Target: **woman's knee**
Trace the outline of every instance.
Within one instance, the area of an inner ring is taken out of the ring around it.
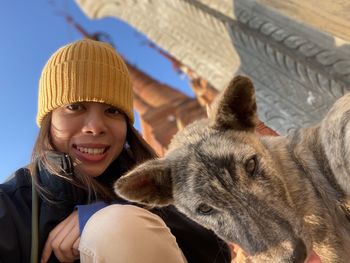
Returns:
[[[92,234],[103,235],[118,234],[122,234],[127,233],[128,235],[137,234],[148,231],[152,232],[155,227],[162,227],[167,228],[163,220],[158,216],[142,208],[136,206],[130,205],[110,205],[100,210],[93,215],[88,221],[83,231],[83,235],[91,234],[90,231],[91,229]]]
[[[173,258],[173,260],[166,262],[183,262],[183,255],[176,242],[175,238],[171,233],[169,229],[160,217],[144,209],[130,205],[111,205],[95,213],[88,221],[82,233],[80,244],[81,253],[84,252],[98,256],[102,255],[109,256],[109,260],[118,256],[119,259],[126,257],[130,263],[139,261],[148,262],[144,259],[148,258],[149,262],[154,262],[166,258]],[[134,261],[131,261],[130,254],[134,254]]]

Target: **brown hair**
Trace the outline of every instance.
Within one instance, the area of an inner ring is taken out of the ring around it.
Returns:
[[[116,196],[113,190],[107,187],[91,177],[78,174],[71,174],[63,170],[63,168],[54,163],[47,158],[47,153],[51,151],[55,151],[55,148],[52,142],[50,132],[52,111],[43,118],[39,132],[33,149],[32,156],[31,172],[33,181],[39,194],[48,201],[52,200],[51,195],[44,187],[40,186],[37,176],[37,168],[38,162],[41,162],[48,171],[54,176],[58,176],[68,181],[77,187],[86,190],[90,201],[96,199],[101,199],[105,201],[110,201],[116,198]],[[140,135],[132,125],[131,126],[126,116],[127,128],[127,136],[126,141],[129,145],[129,148],[123,150],[121,154],[126,154],[128,158],[132,160],[133,165],[130,165],[129,169],[134,165],[156,157],[156,153],[154,151],[145,141]]]

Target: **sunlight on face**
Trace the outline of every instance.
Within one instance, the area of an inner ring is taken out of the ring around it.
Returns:
[[[96,177],[102,174],[107,168],[118,156],[121,152],[125,143],[127,130],[126,119],[124,115],[116,108],[106,104],[94,102],[81,102],[77,103],[69,104],[56,109],[52,113],[52,118],[50,132],[56,150],[67,154],[72,158],[75,165],[75,171],[87,176]]]

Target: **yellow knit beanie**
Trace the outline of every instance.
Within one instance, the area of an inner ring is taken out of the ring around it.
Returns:
[[[99,102],[109,104],[116,107],[122,111],[128,116],[130,123],[134,122],[133,109],[133,96],[131,79],[126,65],[123,60],[109,44],[88,39],[84,39],[72,43],[62,47],[55,52],[50,58],[44,67],[39,81],[38,110],[36,121],[40,128],[41,122],[45,115],[55,109],[66,104],[85,101]]]

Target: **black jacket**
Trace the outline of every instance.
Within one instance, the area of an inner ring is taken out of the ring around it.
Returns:
[[[32,195],[31,176],[28,168],[23,168],[16,171],[6,183],[0,185],[0,263],[19,263],[30,262],[31,238]],[[179,246],[190,263],[195,262],[207,263],[220,262],[230,262],[230,251],[224,242],[217,237],[210,231],[200,226],[183,215],[170,205],[169,207],[151,210],[163,219],[175,237]],[[52,193],[53,204],[39,197],[39,260],[40,258],[42,249],[49,233],[54,227],[71,213],[76,205],[87,203],[87,198],[86,193],[59,177],[51,175],[38,163],[39,178],[40,184]],[[111,184],[118,176],[110,176],[118,174],[121,175],[121,169],[112,164],[110,168],[98,179],[107,184]],[[66,171],[70,169],[69,163],[66,156],[62,155],[53,154],[55,159]],[[49,262],[58,262],[53,253]],[[120,200],[121,205],[127,202],[123,200]],[[119,169],[119,173],[114,172]]]

